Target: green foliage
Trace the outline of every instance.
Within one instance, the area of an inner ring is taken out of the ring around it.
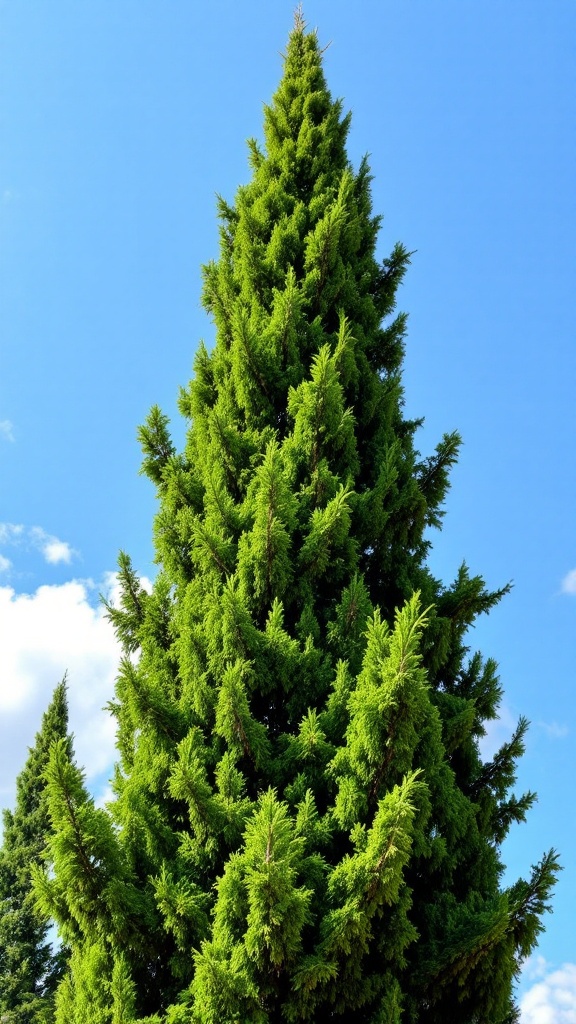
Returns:
[[[326,88],[318,42],[297,15],[278,91],[265,111],[263,144],[250,142],[252,180],[239,189],[233,206],[220,198],[221,258],[204,268],[204,303],[216,326],[216,345],[197,351],[194,379],[180,394],[180,410],[189,423],[184,452],[175,453],[165,416],[155,407],[141,433],[145,470],[159,492],[155,536],[159,572],[151,595],[144,592],[126,554],[120,556],[121,603],[108,611],[125,652],[111,709],[118,721],[118,760],[111,811],[96,810],[62,745],[55,747],[49,764],[52,872],[37,875],[38,904],[55,917],[73,952],[57,998],[56,1023],[137,1021],[171,1024],[333,1020],[413,1024],[500,1022],[513,1019],[512,984],[521,960],[534,947],[557,869],[555,855],[547,855],[528,880],[502,890],[500,848],[512,822],[522,820],[534,797],[511,795],[526,723],[488,764],[483,764],[478,743],[502,696],[494,663],[468,651],[465,637],[479,614],[489,611],[508,589],[491,591],[464,566],[446,587],[425,566],[432,528],[440,527],[450,471],[461,439],[447,433],[431,456],[422,460],[414,445],[418,423],[403,418],[401,372],[406,316],[395,309],[396,293],[411,256],[399,243],[384,261],[375,257],[379,218],[372,215],[367,161],[355,173],[344,150],[350,120]]]
[[[24,767],[17,779],[16,805],[14,811],[4,810],[3,815],[3,839],[0,851],[0,1019],[8,1024],[48,1024],[53,1020],[54,994],[65,964],[65,951],[55,952],[49,939],[50,913],[39,912],[35,905],[32,883],[32,870],[44,862],[46,837],[50,827],[44,773],[52,744],[58,740],[67,751],[71,752],[71,740],[67,733],[68,717],[65,679],[56,688]]]

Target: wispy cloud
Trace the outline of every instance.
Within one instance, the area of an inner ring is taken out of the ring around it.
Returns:
[[[17,524],[2,522],[0,522],[0,543],[13,543],[17,542],[24,532],[24,526],[21,524]]]
[[[0,553],[0,572],[5,572],[9,570],[11,566],[11,561]]]
[[[537,724],[539,728],[543,730],[546,734],[546,735],[552,739],[560,739],[566,737],[569,732],[568,726],[559,723],[555,721],[548,723],[540,720]]]
[[[520,1024],[576,1024],[576,963],[566,963],[556,970],[541,957],[538,957],[534,968],[529,964],[527,974],[528,978],[539,978],[525,994],[520,1003]]]
[[[15,440],[13,423],[8,419],[0,420],[0,437],[3,439],[13,443]]]
[[[569,571],[562,580],[561,587],[561,593],[569,595],[576,595],[576,568]]]
[[[18,544],[28,544],[40,551],[47,563],[54,565],[63,563],[68,565],[76,553],[69,543],[61,540],[57,537],[46,532],[42,527],[36,526],[27,529],[23,524],[0,523],[0,543],[13,545]]]
[[[33,542],[41,552],[46,560],[49,564],[70,563],[75,552],[67,542],[63,541],[56,537],[47,533],[41,527],[33,527],[30,531],[30,536]]]
[[[507,704],[503,703],[499,709],[499,718],[485,722],[486,735],[480,738],[479,744],[481,756],[486,761],[491,760],[504,743],[509,741],[518,723],[518,714],[514,714]],[[540,720],[531,724],[532,729],[537,728],[551,740],[559,740],[565,738],[569,733],[569,727],[555,720],[548,722]]]
[[[486,761],[490,760],[501,747],[504,743],[508,742],[518,723],[518,715],[514,715],[511,709],[504,703],[499,706],[498,718],[485,722],[486,733],[480,740],[479,745],[482,758]]]

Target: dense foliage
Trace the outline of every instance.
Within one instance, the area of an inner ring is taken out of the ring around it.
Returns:
[[[494,606],[507,589],[492,592],[464,566],[448,587],[434,578],[425,563],[432,529],[438,526],[460,438],[449,433],[427,459],[414,448],[417,424],[403,415],[401,375],[406,318],[394,306],[410,254],[398,243],[382,262],[375,255],[380,218],[372,215],[368,164],[352,170],[345,149],[349,120],[326,87],[319,44],[297,15],[278,90],[265,112],[263,145],[250,141],[252,180],[238,190],[233,206],[220,198],[220,258],[205,268],[204,302],[216,325],[216,345],[197,349],[194,378],[180,396],[180,411],[189,421],[185,450],[175,452],[166,417],[155,407],[141,430],[145,471],[158,489],[155,544],[159,569],[152,593],[145,592],[126,554],[121,556],[122,607],[108,609],[125,652],[112,709],[118,724],[118,762],[110,811],[95,808],[62,741],[54,747],[49,768],[52,873],[36,874],[39,906],[56,919],[72,959],[56,996],[58,1024],[144,1021],[205,1024],[320,1020],[416,1024],[513,1021],[512,986],[520,961],[534,947],[555,874],[555,857],[547,854],[527,880],[502,890],[500,847],[512,823],[522,821],[534,797],[510,795],[526,722],[490,762],[483,763],[478,744],[502,697],[494,663],[468,651],[467,632],[477,617]]]
[[[65,680],[56,688],[24,767],[17,780],[15,810],[3,810],[3,832],[0,853],[0,1023],[5,1024],[46,1024],[53,1020],[53,996],[64,966],[66,952],[55,953],[50,942],[48,917],[35,907],[31,870],[42,863],[50,827],[44,774],[52,745],[59,740],[68,758],[73,753],[68,735],[68,713]]]

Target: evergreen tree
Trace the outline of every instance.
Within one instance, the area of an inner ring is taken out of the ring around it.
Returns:
[[[122,607],[108,609],[125,652],[112,709],[118,721],[118,753],[111,816],[94,808],[64,750],[55,748],[49,772],[55,878],[37,879],[41,906],[55,916],[73,950],[69,974],[59,990],[57,1022],[165,1021],[171,1024],[334,1020],[375,1024],[465,1024],[513,1021],[512,982],[540,932],[557,866],[553,852],[545,856],[526,881],[501,889],[501,845],[512,823],[522,821],[535,797],[510,795],[527,725],[524,721],[492,761],[483,764],[478,743],[502,696],[495,663],[469,651],[466,633],[479,615],[491,609],[508,589],[491,591],[463,565],[455,581],[446,587],[426,567],[430,527],[438,527],[460,437],[448,433],[429,458],[421,458],[414,444],[418,423],[404,418],[401,379],[406,316],[395,312],[396,293],[411,256],[399,243],[381,263],[375,257],[379,218],[372,214],[368,162],[353,171],[344,149],[350,120],[326,88],[318,40],[298,15],[288,46],[281,83],[264,115],[264,145],[249,141],[252,181],[238,190],[234,206],[220,198],[221,256],[205,268],[204,303],[217,328],[214,349],[199,345],[193,380],[180,396],[180,410],[189,421],[185,450],[175,451],[164,414],[155,407],[140,432],[146,472],[159,491],[155,538],[159,571],[152,593],[145,593],[127,555],[121,554]]]
[[[68,735],[68,711],[65,679],[57,686],[23,770],[18,777],[15,810],[3,810],[3,842],[0,851],[0,1021],[6,1024],[46,1024],[53,1019],[53,995],[64,967],[62,953],[55,953],[48,938],[50,920],[35,907],[31,873],[32,866],[43,863],[47,835],[50,827],[46,796],[46,781],[43,774],[48,762],[50,748],[55,741],[62,742],[68,758],[71,754],[71,741]]]

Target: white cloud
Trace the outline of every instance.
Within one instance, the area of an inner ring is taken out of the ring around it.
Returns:
[[[570,570],[562,580],[561,589],[562,593],[570,595],[576,595],[576,569]]]
[[[45,543],[42,549],[46,561],[51,564],[57,564],[61,562],[69,564],[72,558],[73,553],[72,549],[68,543],[61,541],[56,538],[52,538]]]
[[[46,532],[42,527],[36,526],[27,529],[23,524],[0,523],[0,543],[9,544],[23,544],[27,542],[40,551],[47,563],[54,565],[62,563],[69,564],[76,553],[69,543],[61,540],[57,537]]]
[[[522,978],[531,981],[542,978],[551,970],[551,965],[541,954],[533,953],[523,962],[522,969]]]
[[[0,420],[0,437],[1,437],[8,441],[13,442],[15,441],[13,424],[10,420],[6,419],[7,420]]]
[[[0,553],[0,572],[6,572],[11,566],[11,561]]]
[[[62,563],[69,564],[72,558],[75,553],[69,544],[52,535],[49,534],[40,527],[32,527],[29,532],[31,540],[34,544],[42,553],[46,561],[50,564],[57,564]]]
[[[535,975],[530,973],[531,967],[528,968],[528,977],[540,977],[525,994],[520,1001],[520,1024],[576,1024],[576,963],[566,963],[558,969],[552,968],[539,956]]]
[[[14,796],[14,781],[26,758],[26,747],[31,745],[55,686],[67,671],[71,730],[75,733],[74,743],[77,761],[85,769],[88,781],[108,770],[114,758],[114,721],[102,708],[112,698],[120,651],[113,630],[101,607],[95,605],[97,590],[90,581],[74,580],[58,586],[41,586],[33,594],[16,594],[11,587],[0,587],[0,630],[2,637],[0,648],[0,807],[12,804]]]
[[[95,806],[98,808],[105,809],[107,805],[114,800],[114,794],[111,785],[107,785],[103,791],[95,797]]]

